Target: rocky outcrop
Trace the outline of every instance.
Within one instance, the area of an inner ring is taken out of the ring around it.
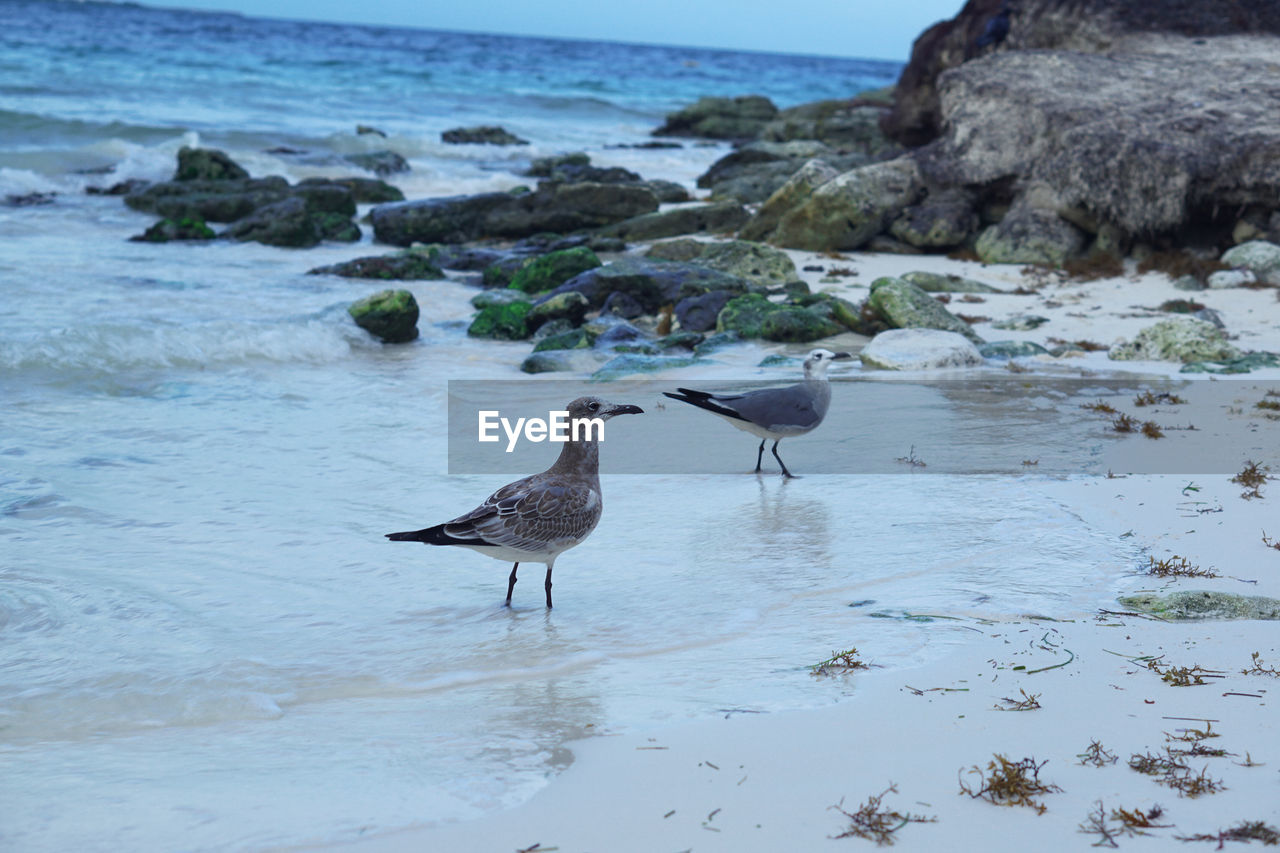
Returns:
[[[781,286],[799,280],[795,265],[786,253],[761,243],[741,240],[706,242],[689,239],[682,239],[654,245],[647,253],[647,257],[693,263],[736,276],[761,287]]]
[[[769,99],[758,95],[731,97],[702,97],[694,104],[677,112],[667,115],[664,125],[652,132],[654,136],[695,137],[732,140],[755,138],[764,126],[778,114],[777,108]]]
[[[179,150],[177,157],[178,162],[173,181],[211,181],[244,180],[249,178],[249,173],[221,150],[185,147]]]
[[[359,326],[387,343],[402,343],[412,341],[418,337],[417,322],[419,318],[419,308],[413,295],[408,290],[386,290],[357,301],[348,307],[348,313]]]
[[[415,242],[434,243],[458,243],[488,237],[523,237],[544,232],[566,232],[604,226],[658,209],[658,200],[651,190],[639,185],[586,183],[572,184],[545,182],[535,192],[517,193],[494,192],[475,195],[424,199],[377,206],[370,212],[376,240],[394,245],[408,246]]]
[[[840,174],[840,170],[822,159],[814,159],[806,162],[777,190],[760,206],[754,215],[741,229],[740,236],[748,240],[764,240],[769,238],[776,229],[782,216],[791,210],[797,208],[809,198],[815,189],[832,180]]]
[[[588,270],[570,279],[543,299],[568,291],[580,292],[594,309],[601,307],[612,294],[623,294],[635,300],[646,313],[654,313],[665,305],[673,305],[687,297],[711,291],[747,292],[750,288],[749,283],[735,276],[693,264],[625,257],[610,264]]]
[[[899,150],[901,146],[886,136],[879,125],[888,109],[887,105],[866,104],[846,99],[835,99],[808,103],[782,110],[759,131],[758,139],[771,142],[787,142],[793,140],[815,140],[843,152],[855,152],[871,158],[877,158]]]
[[[1006,4],[1005,0],[969,0],[954,19],[937,23],[916,38],[909,61],[895,86],[893,106],[881,124],[887,135],[909,146],[919,146],[939,137],[945,124],[945,112],[940,103],[939,80],[943,73],[993,51],[1071,51],[1084,54],[1117,53],[1134,50],[1133,44],[1155,34],[1208,37],[1245,33],[1280,33],[1280,8],[1274,0],[1238,0],[1227,6],[1211,2],[1188,2],[1184,0],[1018,0],[1010,17],[1007,36],[994,45],[979,46],[980,37]]]
[[[509,287],[532,294],[542,293],[554,289],[581,272],[601,266],[601,261],[592,250],[584,246],[565,250],[555,251],[534,259],[517,270],[511,279]]]
[[[602,229],[603,234],[633,241],[661,239],[685,234],[706,233],[732,233],[750,218],[747,212],[736,200],[706,204],[695,204],[648,213],[628,219]]]
[[[846,172],[818,186],[803,202],[781,215],[776,228],[769,237],[770,242],[789,248],[813,250],[855,250],[867,244],[922,195],[924,187],[915,161],[908,156]]]
[[[501,126],[477,126],[473,127],[457,128],[444,131],[441,136],[443,142],[449,144],[481,144],[505,146],[514,145],[528,145],[529,142],[509,132]]]
[[[287,248],[308,248],[326,240],[353,242],[360,239],[360,229],[346,216],[340,213],[316,209],[303,197],[292,196],[260,208],[227,226],[220,236],[243,242],[250,241]]]
[[[445,278],[443,271],[430,261],[429,256],[411,253],[364,257],[341,263],[314,268],[307,272],[312,275],[332,275],[349,278],[396,280],[432,280]]]
[[[782,186],[810,159],[820,158],[832,164],[839,173],[870,162],[870,158],[860,153],[841,153],[820,142],[803,140],[785,142],[753,142],[739,147],[716,162],[696,180],[697,186],[711,190],[711,198],[734,199],[746,203],[757,203],[767,199]]]
[[[379,151],[349,154],[343,158],[347,161],[358,167],[382,176],[411,171],[408,161],[398,153],[390,150],[381,150]]]

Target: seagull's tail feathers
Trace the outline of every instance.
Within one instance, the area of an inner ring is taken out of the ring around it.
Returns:
[[[386,534],[386,538],[393,541],[414,541],[432,545],[481,545],[486,544],[484,540],[475,538],[462,538],[451,535],[445,531],[446,523],[415,531],[409,531]]]
[[[734,418],[740,420],[747,420],[741,414],[717,401],[714,395],[706,392],[683,388],[677,388],[678,393],[663,392],[664,396],[681,401],[726,417]]]

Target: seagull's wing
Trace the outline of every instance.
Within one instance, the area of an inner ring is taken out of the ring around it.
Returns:
[[[713,395],[711,399],[722,407],[731,411],[740,418],[770,430],[807,430],[819,426],[826,413],[826,406],[808,385],[802,383],[784,388],[764,389],[735,395]]]
[[[593,530],[600,518],[602,505],[599,493],[589,485],[567,482],[562,478],[546,478],[541,474],[508,485],[497,491],[476,509],[443,525],[443,529],[450,537],[476,544],[484,544],[537,552],[557,543],[582,539]]]

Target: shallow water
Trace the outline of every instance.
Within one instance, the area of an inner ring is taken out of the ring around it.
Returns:
[[[5,3],[6,82],[0,86],[0,190],[59,192],[50,206],[0,207],[0,401],[0,847],[27,851],[249,849],[342,839],[417,823],[461,819],[524,800],[571,758],[562,745],[575,737],[732,712],[762,712],[857,700],[856,682],[811,678],[808,665],[852,644],[880,667],[907,667],[937,655],[969,630],[955,620],[906,618],[912,614],[993,618],[1026,613],[1065,617],[1095,608],[1135,556],[1039,493],[1037,476],[843,475],[643,474],[605,477],[605,519],[590,540],[558,561],[555,611],[542,608],[541,566],[525,567],[510,610],[500,607],[508,566],[475,554],[386,542],[382,534],[442,520],[468,508],[509,477],[447,474],[446,419],[448,379],[512,379],[529,346],[468,340],[471,288],[455,281],[415,282],[423,337],[409,346],[381,347],[351,325],[344,308],[375,285],[306,274],[307,269],[379,250],[368,243],[295,252],[251,244],[155,245],[126,242],[152,220],[81,189],[129,177],[167,178],[180,144],[215,141],[257,174],[345,175],[335,156],[386,144],[411,158],[413,172],[395,180],[411,197],[515,186],[529,157],[585,146],[596,160],[690,183],[725,147],[649,151],[608,147],[643,140],[665,111],[704,93],[736,94],[746,78],[783,105],[841,94],[893,78],[893,66],[843,61],[319,27],[96,4]],[[437,142],[440,128],[497,117],[535,142],[521,151],[448,150]],[[925,423],[998,427],[996,410],[964,395],[936,395],[918,409]],[[824,442],[848,441],[856,411],[837,408],[812,445],[792,444],[796,469],[816,472]],[[759,346],[729,350],[680,380],[758,377]],[[414,70],[435,38],[454,66]],[[312,159],[265,154],[276,143],[307,147]],[[356,121],[383,124],[389,139],[355,136]],[[641,435],[647,421],[637,417],[614,425]],[[206,97],[193,94],[202,74],[215,84]],[[738,435],[746,468],[754,442]],[[110,176],[71,172],[107,164]],[[527,61],[502,64],[519,47]]]

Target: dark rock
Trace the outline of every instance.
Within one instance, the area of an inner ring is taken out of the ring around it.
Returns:
[[[470,300],[471,305],[478,310],[483,309],[491,305],[505,305],[517,302],[526,302],[531,304],[531,300],[528,295],[523,292],[503,288],[485,290],[478,293]]]
[[[124,196],[124,203],[132,209],[176,220],[186,218],[199,219],[209,222],[233,222],[246,216],[260,208],[283,200],[291,195],[291,188],[285,179],[277,176],[259,179],[235,180],[195,180],[149,184]]]
[[[482,225],[482,234],[504,237],[520,237],[541,232],[566,232],[609,225],[658,209],[658,200],[651,190],[637,184],[563,183],[543,183],[536,192],[510,198],[506,203],[487,210]]]
[[[415,242],[432,243],[461,243],[482,236],[484,217],[488,212],[512,201],[513,197],[509,193],[494,192],[467,196],[440,197],[379,205],[370,212],[376,241],[393,245],[408,246]]]
[[[706,336],[700,333],[691,331],[683,331],[669,334],[653,342],[657,349],[664,352],[672,350],[683,349],[693,352],[706,340]]]
[[[633,319],[644,314],[644,308],[634,297],[624,292],[613,292],[608,295],[600,309],[602,314],[611,314],[626,319]]]
[[[643,180],[641,184],[652,191],[661,203],[681,203],[691,200],[691,196],[688,190],[681,184],[671,181],[659,179]]]
[[[533,353],[555,350],[587,349],[592,345],[587,333],[581,329],[574,329],[560,334],[548,336],[539,341],[535,346]]]
[[[593,345],[598,349],[611,349],[621,345],[632,344],[638,341],[644,341],[647,337],[642,331],[630,323],[620,322],[610,326],[594,338]]]
[[[417,322],[419,318],[419,308],[412,294],[406,290],[386,290],[360,300],[350,306],[348,312],[359,326],[388,343],[401,343],[411,341],[418,337]]]
[[[1039,207],[1022,197],[999,223],[989,226],[979,235],[974,248],[979,257],[986,263],[1013,263],[1058,266],[1081,252],[1085,245],[1085,234],[1053,210],[1046,207]]]
[[[464,271],[482,271],[504,259],[512,256],[511,253],[500,250],[475,247],[467,247],[454,244],[434,244],[424,247],[415,247],[409,250],[417,253],[425,252],[432,262],[444,269]],[[506,286],[510,279],[501,286]]]
[[[85,189],[86,194],[93,195],[100,195],[121,196],[140,192],[148,186],[150,182],[140,179],[130,179],[113,184],[107,188],[90,186]]]
[[[573,152],[570,153],[534,159],[525,174],[532,177],[549,178],[557,168],[565,166],[590,166],[590,156],[584,152]]]
[[[500,126],[477,126],[465,128],[457,128],[445,131],[441,134],[442,141],[448,144],[484,144],[505,146],[510,145],[528,145],[529,142],[510,133]]]
[[[756,95],[733,97],[702,97],[693,105],[668,115],[663,126],[653,132],[653,136],[675,136],[720,139],[743,139],[754,138],[765,124],[777,115],[777,108],[767,98]]]
[[[356,130],[357,135],[375,135],[385,139],[388,135],[383,131],[375,127],[357,123]]]
[[[32,192],[24,194],[13,194],[5,196],[5,202],[6,206],[15,207],[21,207],[40,206],[53,204],[57,193]]]
[[[798,274],[790,257],[783,251],[760,243],[741,240],[710,242],[682,240],[666,244],[658,244],[651,249],[647,256],[659,258],[667,257],[673,260],[683,260],[736,276],[761,287],[774,287],[798,281]],[[690,255],[690,243],[697,248],[696,254]],[[681,257],[666,254],[670,251],[677,252]]]
[[[558,165],[552,168],[547,177],[550,180],[566,183],[581,183],[585,182],[604,183],[639,183],[642,179],[640,175],[624,168],[618,167],[598,167],[587,164],[581,164],[572,163]]]
[[[188,218],[180,220],[163,219],[149,227],[143,234],[134,236],[128,239],[137,242],[167,242],[177,240],[210,240],[216,237],[216,233],[202,221],[195,219]]]
[[[718,290],[687,297],[675,305],[674,313],[683,331],[703,332],[716,328],[717,319],[722,309],[736,294],[726,290]]]
[[[302,198],[311,213],[335,213],[347,219],[356,214],[356,205],[351,189],[338,183],[327,182],[302,183],[292,188],[292,195]]]
[[[315,218],[302,198],[290,197],[281,201],[261,207],[227,227],[221,235],[239,241],[255,241],[269,245],[292,248],[306,248],[319,244],[323,237]]]
[[[402,191],[382,180],[358,177],[344,177],[342,178],[308,178],[299,182],[296,186],[302,188],[314,185],[332,184],[346,188],[355,203],[372,203],[377,204],[405,200]]]
[[[445,277],[441,269],[434,265],[428,257],[417,254],[408,253],[404,254],[364,257],[337,264],[314,268],[307,274],[324,274],[352,278],[403,280],[441,279]]]
[[[607,355],[590,350],[568,349],[532,353],[522,363],[520,368],[524,373],[535,374],[550,372],[568,372],[577,373],[593,371],[608,359]]]
[[[583,246],[549,253],[535,259],[518,269],[512,277],[509,286],[532,294],[537,294],[556,288],[574,276],[589,269],[601,266],[601,262],[594,252]]]
[[[745,223],[750,216],[738,202],[731,201],[681,207],[645,214],[624,220],[603,230],[603,234],[633,241],[660,239],[677,235],[706,232],[721,233],[734,231]]]
[[[178,153],[177,158],[178,162],[173,181],[210,181],[243,180],[250,177],[248,172],[222,151],[214,149],[183,147]]]
[[[491,304],[481,309],[468,328],[467,335],[474,337],[511,340],[521,340],[529,337],[531,332],[528,326],[527,317],[532,307],[529,303],[520,301],[506,304]]]
[[[403,156],[393,151],[385,150],[373,152],[359,153],[346,155],[343,159],[358,167],[382,176],[410,171],[410,166]]]
[[[979,221],[973,199],[963,192],[953,191],[930,194],[920,202],[904,209],[890,227],[890,232],[895,238],[915,247],[929,249],[947,249],[962,245],[978,229]]]
[[[612,263],[583,272],[561,285],[552,294],[568,291],[581,292],[594,308],[602,306],[609,294],[624,293],[635,299],[646,313],[654,313],[665,305],[672,305],[689,296],[708,291],[725,290],[740,293],[749,290],[749,284],[742,279],[698,265],[624,257]]]

